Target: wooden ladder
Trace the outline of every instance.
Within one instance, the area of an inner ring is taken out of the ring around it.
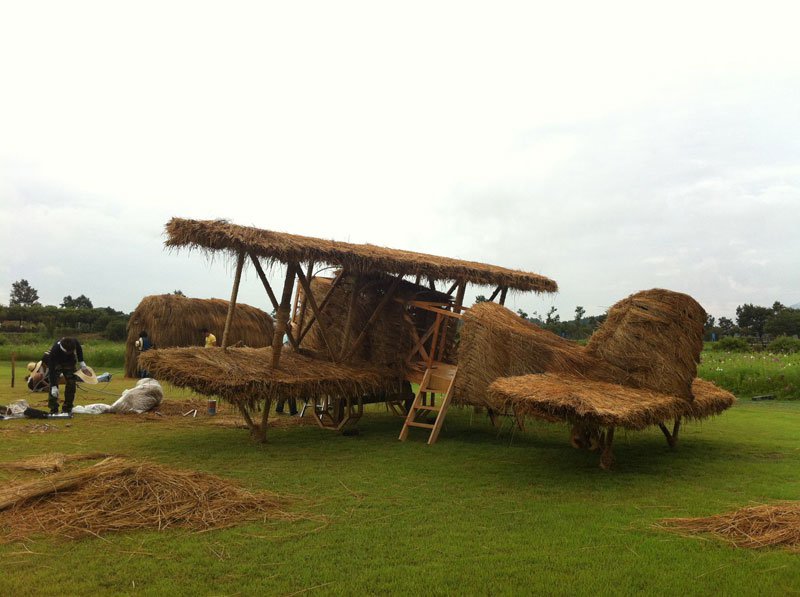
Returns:
[[[399,439],[405,441],[412,426],[431,430],[427,444],[432,445],[437,441],[451,399],[457,366],[439,362],[434,362],[426,369],[413,402],[406,417]],[[415,420],[419,412],[436,412],[436,418],[434,423],[423,423]],[[438,407],[433,404],[433,398],[434,394],[444,395]],[[431,401],[430,405],[423,404],[423,399],[426,395],[430,395]]]

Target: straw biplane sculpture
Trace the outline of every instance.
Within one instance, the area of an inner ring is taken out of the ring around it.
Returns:
[[[608,469],[613,465],[612,443],[616,426],[636,430],[656,425],[662,430],[671,448],[676,445],[682,418],[701,419],[722,412],[734,403],[735,396],[709,382],[696,378],[706,316],[701,306],[687,295],[666,290],[655,289],[637,293],[617,303],[609,310],[607,319],[584,347],[535,326],[502,307],[492,304],[478,304],[465,315],[458,355],[460,368],[456,383],[457,396],[483,397],[485,406],[498,412],[516,415],[520,427],[528,416],[552,422],[572,423],[572,442],[575,447],[602,450],[601,466]],[[675,420],[671,432],[665,424],[667,420]]]
[[[274,399],[297,398],[312,402],[317,423],[337,430],[361,417],[364,402],[404,403],[407,411],[401,439],[408,433],[408,426],[430,429],[429,444],[437,439],[455,378],[455,324],[462,316],[467,284],[496,287],[490,299],[504,303],[508,291],[557,292],[556,282],[537,274],[485,264],[363,244],[345,243],[239,226],[225,221],[202,221],[173,218],[166,226],[168,247],[195,249],[208,253],[221,252],[236,262],[235,276],[220,348],[175,348],[150,350],[139,357],[139,365],[154,376],[202,393],[221,397],[237,405],[256,440],[265,441],[269,408]],[[272,338],[267,348],[230,348],[230,335],[243,268],[251,263],[276,313]],[[264,266],[285,266],[283,287],[276,294],[264,271]],[[418,415],[436,414],[435,424],[417,421]],[[334,269],[334,278],[314,276],[324,269]],[[412,381],[421,385],[416,397],[409,392]],[[436,282],[449,284],[447,291],[436,290]],[[437,407],[431,398],[437,394],[445,396]],[[284,335],[289,343],[284,351]]]

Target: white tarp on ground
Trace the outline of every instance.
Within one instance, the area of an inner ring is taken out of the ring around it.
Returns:
[[[140,414],[151,410],[157,407],[163,399],[163,390],[159,382],[151,378],[144,378],[139,380],[134,388],[124,390],[121,397],[111,405],[101,403],[74,407],[72,412],[79,414],[94,414],[113,413],[120,414],[133,413]]]

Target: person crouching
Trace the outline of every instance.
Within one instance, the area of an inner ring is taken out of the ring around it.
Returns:
[[[63,374],[65,384],[64,401],[62,408],[62,413],[71,413],[74,403],[76,388],[76,378],[75,371],[78,365],[87,374],[91,373],[87,368],[84,359],[82,347],[76,338],[66,337],[55,342],[53,346],[43,355],[42,361],[47,366],[50,388],[48,403],[51,414],[57,414],[59,402],[59,378]]]

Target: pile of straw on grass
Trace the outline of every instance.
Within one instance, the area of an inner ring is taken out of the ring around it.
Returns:
[[[255,348],[175,348],[149,351],[141,355],[142,366],[146,367],[155,378],[168,381],[178,386],[190,388],[201,394],[220,397],[249,408],[260,408],[264,401],[283,398],[308,399],[325,396],[352,396],[385,391],[399,391],[400,378],[396,372],[375,366],[338,364],[308,357],[288,350],[282,351],[279,369],[271,369],[272,348]]]
[[[800,552],[800,502],[783,502],[778,504],[750,506],[735,511],[709,517],[691,518],[674,518],[662,520],[660,524],[661,528],[679,533],[696,534],[709,534],[726,541],[738,547],[748,548],[783,547]]]
[[[88,460],[97,460],[111,456],[105,453],[74,454],[50,453],[23,459],[18,461],[0,463],[0,469],[35,471],[46,473],[61,471],[66,463]]]
[[[117,458],[108,458],[88,468],[60,472],[34,481],[23,482],[0,489],[0,528],[6,541],[23,540],[39,533],[52,534],[67,538],[102,535],[112,531],[183,529],[199,531],[229,527],[245,521],[271,519],[293,520],[301,517],[284,512],[285,499],[268,492],[250,492],[230,482],[205,473],[177,470],[154,464]]]
[[[188,298],[180,295],[168,294],[148,296],[141,301],[129,318],[125,362],[125,376],[137,377],[139,351],[134,346],[141,332],[146,331],[155,348],[183,347],[203,345],[202,328],[209,328],[221,342],[229,305],[228,301],[220,299],[204,299]],[[266,312],[245,304],[237,303],[229,334],[229,345],[240,343],[253,348],[264,347],[271,344],[273,332],[273,320]]]

